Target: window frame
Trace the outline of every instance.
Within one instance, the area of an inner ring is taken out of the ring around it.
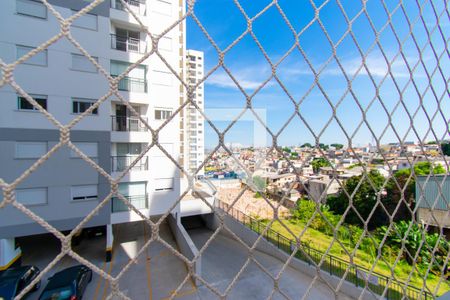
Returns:
[[[155,178],[155,183],[154,192],[156,193],[161,192],[165,192],[174,191],[175,189],[175,179],[172,177],[168,178]],[[159,180],[171,180],[172,182],[172,187],[170,188],[156,188],[156,182]]]
[[[77,115],[83,114],[84,112],[96,103],[96,99],[80,98],[76,97],[72,97],[72,106],[71,113]],[[80,111],[80,103],[91,103],[91,105],[84,111]],[[99,114],[99,107],[97,107],[89,114],[86,115],[90,116],[98,116]],[[74,111],[75,105],[75,103],[78,103],[77,108],[78,112],[76,112]]]
[[[70,197],[71,199],[70,201],[74,203],[89,201],[98,201],[99,197],[98,196],[98,184],[88,184],[84,185],[74,185],[70,187],[70,191],[71,195]],[[90,195],[80,196],[74,197],[74,188],[78,188],[76,187],[95,187],[96,189],[96,195]]]
[[[15,145],[14,159],[36,159],[40,158],[48,152],[48,142],[44,141],[17,141],[16,140]],[[45,149],[43,154],[37,154],[34,156],[20,156],[18,155],[18,151],[19,145],[24,145],[26,144],[41,144],[41,146],[44,146],[45,144]]]
[[[39,112],[39,110],[34,106],[30,103],[28,101],[26,98],[20,95],[17,95],[17,111],[24,112]],[[48,111],[48,97],[45,95],[29,94],[29,96],[30,96],[37,102],[47,111]],[[31,106],[31,108],[29,109],[25,108],[21,108],[21,103],[22,99],[26,104]],[[39,101],[40,100],[45,100],[45,106],[42,105]]]
[[[71,24],[71,28],[72,27],[89,30],[94,31],[98,31],[99,29],[99,25],[98,16],[97,14],[89,13],[90,12],[86,13],[74,20],[75,21]],[[81,18],[85,17],[86,16],[94,16],[96,21],[95,28],[95,29],[88,27],[77,25],[74,23]],[[79,12],[79,10],[77,10],[71,9],[72,16]]]
[[[82,72],[94,74],[98,74],[98,70],[96,66],[92,64],[92,63],[84,54],[71,53],[71,65],[70,70],[80,72]],[[79,69],[74,67],[74,57],[82,57],[87,60],[90,65],[91,63],[93,67],[94,67],[95,71],[92,71],[83,69]],[[98,63],[99,63],[99,61],[98,57],[94,56],[90,56]]]
[[[34,63],[30,62],[30,60],[31,58],[26,60],[20,64],[28,65],[44,67],[48,67],[48,49],[43,49],[45,50],[39,51],[39,53],[33,56],[35,58],[38,54],[45,53],[45,63],[43,64]],[[19,56],[19,48],[26,48],[30,49],[27,53],[37,48],[38,47],[29,46],[21,44],[16,44],[16,59],[19,59],[24,56],[22,55]]]
[[[31,188],[22,188],[16,189],[15,194],[16,192],[16,200],[23,205],[28,207],[33,206],[37,206],[48,205],[48,187],[35,187]],[[20,195],[20,191],[24,191],[25,190],[38,190],[45,191],[45,202],[36,203],[30,204],[26,204],[20,201],[19,200],[17,196],[19,193]]]
[[[24,16],[31,17],[43,20],[47,20],[48,18],[48,10],[46,6],[40,1],[36,0],[16,0],[15,2],[16,6],[15,9],[15,13],[18,15]],[[41,4],[45,9],[45,17],[37,16],[38,15],[33,15],[21,12],[18,11],[18,9],[17,2],[21,2],[33,2]]]
[[[173,112],[171,109],[157,108],[155,108],[154,113],[154,119],[159,121],[163,121],[167,120],[172,116]],[[163,114],[165,113],[168,113],[168,116],[165,118],[163,118]],[[157,118],[157,112],[160,112],[160,118]]]

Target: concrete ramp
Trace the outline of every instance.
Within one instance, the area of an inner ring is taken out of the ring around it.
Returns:
[[[190,195],[184,197],[180,203],[180,217],[196,216],[200,215],[209,214],[213,212],[211,208],[215,206],[214,205],[215,197],[203,191],[197,191]]]
[[[209,245],[202,253],[202,277],[220,293],[224,293],[246,262],[248,258],[248,252],[245,246],[226,235],[219,233]],[[257,261],[265,270],[264,272],[257,263],[250,261],[246,267],[241,273],[228,295],[228,299],[267,299],[271,294],[274,286],[274,282],[268,274],[274,277],[278,275],[284,264],[281,260],[256,250],[254,257]],[[289,267],[287,267],[280,279],[280,290],[288,297],[294,299],[302,298],[313,281],[313,278]],[[343,294],[334,294],[333,290],[319,280],[315,280],[306,298],[307,299],[322,300],[335,299],[351,299]],[[212,235],[214,231],[204,228],[187,230],[197,248],[201,249]],[[198,290],[198,295],[203,299],[214,299],[218,297],[206,286],[201,286]],[[276,292],[271,297],[275,299],[286,299],[283,295]]]

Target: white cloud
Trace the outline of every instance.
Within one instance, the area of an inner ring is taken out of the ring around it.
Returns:
[[[237,70],[230,68],[231,73],[236,80],[243,89],[248,90],[253,90],[261,86],[271,75],[271,71],[269,67],[262,65],[255,65],[255,66],[238,69]],[[237,89],[237,85],[223,69],[219,69],[210,76],[205,82],[205,84],[225,88],[232,88]],[[271,86],[275,83],[269,82],[265,86]]]
[[[390,72],[386,61],[383,56],[379,55],[377,56],[370,56],[366,58],[365,65],[366,67],[362,66],[362,61],[360,57],[356,57],[351,59],[345,59],[340,61],[347,75],[351,77],[358,72],[358,75],[364,75],[368,76],[369,74],[374,77],[383,77]],[[390,71],[395,78],[409,78],[410,76],[407,65],[400,55],[390,66]],[[321,73],[322,75],[339,76],[343,76],[341,69],[337,67],[327,68]],[[419,67],[414,73],[414,77],[424,77],[425,75]],[[408,63],[411,68],[416,64],[417,60],[412,59],[407,57]],[[392,56],[388,55],[387,54],[388,60],[392,60]],[[368,72],[366,69],[367,66]]]
[[[357,71],[359,76],[370,76],[381,78],[385,76],[389,71],[388,65],[381,54],[371,54],[366,59],[365,64],[369,72],[363,67],[360,69],[362,62],[361,58],[357,56],[353,58],[340,58],[340,62],[348,76],[351,77],[355,75]],[[240,86],[246,90],[256,90],[271,74],[271,70],[269,66],[260,64],[239,69],[234,68],[230,68],[234,77],[238,82]],[[302,80],[302,76],[310,75],[312,77],[313,73],[305,62],[292,61],[287,64],[282,64],[277,69],[277,73],[282,81],[291,82]],[[208,78],[205,83],[217,87],[237,89],[237,86],[223,69],[219,69]],[[390,69],[395,78],[409,78],[410,74],[407,66],[402,57],[398,56],[396,60],[391,64]],[[335,61],[331,61],[329,65],[320,73],[320,76],[343,76],[342,72]],[[414,77],[419,78],[426,77],[422,68],[418,67],[414,72]],[[413,68],[417,62],[417,58],[407,56],[406,58],[410,67]],[[321,63],[313,63],[315,70],[318,71],[321,67]],[[269,87],[277,83],[271,81],[265,85]],[[387,54],[388,60],[392,60],[393,55]],[[429,58],[425,56],[422,61],[426,62]]]

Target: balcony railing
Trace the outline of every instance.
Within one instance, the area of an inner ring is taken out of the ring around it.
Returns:
[[[128,156],[113,156],[111,157],[112,161],[112,171],[115,172],[121,172],[125,170],[136,160],[138,156],[136,155],[130,155]],[[148,157],[144,156],[130,169],[133,171],[144,171],[148,170]]]
[[[133,12],[138,14],[141,15],[146,15],[146,5],[144,1],[142,0],[124,0],[128,5]],[[120,0],[111,0],[111,7],[119,10],[126,11],[128,11],[126,9]]]
[[[148,196],[146,195],[140,195],[136,196],[125,196],[126,199],[129,200],[131,205],[138,209],[144,209],[148,208]],[[112,197],[112,212],[123,212],[128,211],[130,210],[128,206],[127,205],[123,203],[123,201],[116,197]]]
[[[147,81],[144,79],[125,76],[119,81],[118,85],[118,89],[121,91],[137,92],[142,93],[146,93],[147,91]],[[110,75],[113,77],[117,77],[117,75]]]
[[[115,131],[121,131],[144,132],[148,130],[148,129],[140,119],[136,117],[118,116],[111,116],[112,118],[112,130]],[[147,121],[147,118],[142,118],[146,121]]]
[[[130,52],[145,53],[146,47],[146,43],[143,41],[139,39],[111,34],[111,45],[112,49],[115,49],[121,51]]]

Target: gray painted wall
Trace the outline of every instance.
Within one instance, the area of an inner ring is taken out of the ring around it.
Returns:
[[[58,150],[34,172],[29,175],[24,181],[19,184],[18,188],[48,187],[48,203],[44,205],[38,205],[28,206],[29,209],[60,230],[71,230],[110,192],[110,186],[107,180],[80,158],[70,158],[70,148],[66,146]],[[60,133],[56,130],[0,128],[0,177],[7,183],[12,182],[33,164],[38,159],[14,159],[15,153],[16,141],[46,141],[49,149],[58,143]],[[5,238],[44,233],[46,230],[12,206],[8,206],[0,210],[0,238]],[[111,166],[110,157],[111,150],[110,133],[98,131],[73,131],[71,135],[71,142],[98,142],[98,157],[94,160],[109,174]],[[98,200],[82,201],[71,201],[71,185],[98,184]],[[98,214],[90,221],[86,227],[109,224],[111,210],[110,205],[105,205]],[[0,200],[4,198],[0,195]]]
[[[168,217],[168,222],[172,232],[174,236],[180,251],[184,256],[190,260],[192,260],[199,252],[197,248],[187,232],[179,220],[178,222],[177,220],[178,219],[171,214]],[[194,266],[194,271],[200,278],[201,274],[201,257],[199,257]],[[202,283],[196,279],[195,280],[197,287]]]

